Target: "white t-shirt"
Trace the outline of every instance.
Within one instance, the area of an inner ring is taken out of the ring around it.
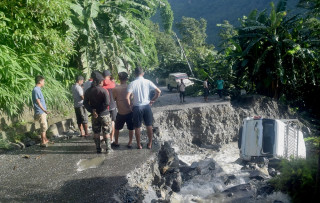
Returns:
[[[148,105],[150,102],[149,95],[151,90],[153,90],[157,88],[154,83],[153,83],[149,80],[145,79],[141,76],[142,77],[137,77],[134,81],[129,84],[128,88],[128,92],[132,93],[133,95],[133,105],[135,106],[139,106]]]
[[[204,88],[208,88],[208,84],[207,81],[204,81],[203,84]]]
[[[181,92],[185,92],[185,88],[186,88],[184,83],[181,83],[179,87],[179,89]]]

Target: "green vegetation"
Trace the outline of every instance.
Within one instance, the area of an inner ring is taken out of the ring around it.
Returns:
[[[151,30],[151,24],[150,17],[160,8],[162,21],[167,33],[171,31],[173,16],[169,3],[165,0],[131,0],[126,1],[118,0],[104,0],[100,1],[94,0],[58,0],[54,1],[40,0],[2,0],[0,4],[0,81],[1,85],[0,94],[0,110],[9,116],[14,117],[20,114],[26,106],[31,107],[31,91],[34,86],[34,79],[36,75],[43,75],[47,81],[43,92],[50,109],[61,109],[70,104],[70,86],[74,81],[75,76],[81,73],[88,76],[92,70],[99,70],[110,69],[114,72],[125,70],[129,71],[137,65],[152,69],[158,65],[157,51],[155,47],[156,40]]]
[[[282,160],[281,165],[281,170],[280,168],[281,175],[277,176],[269,181],[277,190],[279,190],[288,193],[292,198],[293,202],[312,202],[316,200],[318,194],[316,192],[316,183],[317,165],[317,161],[314,157],[306,160],[305,159],[287,160]]]

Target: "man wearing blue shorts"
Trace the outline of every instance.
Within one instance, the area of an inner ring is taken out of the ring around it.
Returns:
[[[135,134],[137,142],[137,148],[142,150],[142,146],[140,141],[141,127],[143,121],[147,129],[148,139],[148,143],[147,148],[151,150],[152,144],[153,131],[152,129],[153,115],[151,109],[152,105],[159,96],[162,91],[154,85],[151,81],[146,79],[143,77],[144,73],[142,68],[136,68],[135,73],[136,79],[128,85],[128,91],[126,99],[130,105],[130,99],[131,93],[133,96],[133,122],[135,130]],[[150,102],[149,96],[151,90],[155,90],[155,95]]]

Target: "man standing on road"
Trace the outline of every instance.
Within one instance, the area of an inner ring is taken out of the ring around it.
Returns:
[[[206,103],[208,100],[209,90],[208,83],[208,79],[207,77],[203,83],[204,91],[204,99]]]
[[[186,87],[183,81],[183,79],[181,79],[181,82],[179,86],[180,98],[180,103],[185,102],[185,89]]]
[[[72,91],[74,102],[74,107],[77,120],[77,123],[80,131],[80,135],[83,137],[88,136],[88,117],[87,112],[83,104],[84,96],[84,92],[82,86],[81,88],[82,83],[83,85],[84,79],[82,76],[78,76],[75,85],[72,86]]]
[[[217,81],[217,88],[220,99],[222,98],[222,94],[224,82],[221,77],[220,75],[219,78]]]
[[[142,68],[136,68],[135,71],[136,79],[128,85],[128,92],[126,98],[128,103],[130,104],[130,98],[133,93],[133,120],[138,149],[142,149],[142,146],[140,142],[140,138],[142,121],[144,121],[147,131],[149,141],[148,142],[147,148],[151,150],[152,146],[153,128],[152,130],[153,115],[151,109],[152,105],[159,96],[161,92],[160,89],[155,86],[152,82],[148,80],[143,77],[144,73]],[[155,90],[155,95],[150,102],[149,96],[151,90]]]
[[[101,153],[102,150],[100,144],[101,142],[100,137],[101,129],[102,127],[103,137],[106,141],[106,149],[107,153],[112,151],[111,146],[110,134],[112,126],[108,108],[109,106],[110,100],[108,92],[102,87],[104,79],[100,72],[93,72],[92,77],[94,79],[91,87],[86,91],[84,99],[84,105],[87,110],[92,114],[92,126],[94,134],[94,140],[96,145],[97,153]]]
[[[127,86],[128,74],[125,72],[121,72],[118,74],[120,82],[120,85],[115,87],[112,91],[114,100],[116,101],[118,111],[115,123],[115,140],[113,144],[112,142],[112,146],[117,147],[119,147],[118,139],[119,137],[119,131],[124,128],[123,127],[126,122],[127,126],[127,127],[129,131],[129,141],[127,146],[128,148],[132,148],[132,142],[134,130],[133,121],[133,114],[131,110],[130,104],[129,104],[126,99],[127,93],[128,84]]]
[[[47,114],[49,114],[48,110],[47,109],[44,97],[42,93],[41,89],[45,84],[45,80],[43,76],[36,76],[35,81],[36,85],[33,90],[32,93],[32,98],[34,110],[35,115],[34,116],[35,121],[40,123],[41,142],[40,145],[42,147],[47,147],[49,141],[46,136],[46,132],[48,128],[47,119]]]
[[[115,141],[114,140],[115,126],[115,122],[117,114],[116,104],[113,98],[112,93],[112,89],[116,86],[114,81],[111,80],[111,72],[108,70],[104,70],[106,71],[103,71],[104,82],[103,83],[103,88],[107,90],[109,94],[110,100],[109,110],[111,119],[112,121],[112,127],[111,138],[111,142]]]

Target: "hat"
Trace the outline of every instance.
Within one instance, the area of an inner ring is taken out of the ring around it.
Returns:
[[[128,79],[128,74],[125,72],[120,72],[119,74],[118,72],[119,80],[124,80]]]
[[[103,79],[104,81],[104,79],[102,75],[99,71],[96,71],[92,72],[91,76],[95,82],[96,80],[99,84]]]
[[[107,76],[111,76],[111,74],[109,70],[104,70],[103,72],[103,76],[106,77]]]

